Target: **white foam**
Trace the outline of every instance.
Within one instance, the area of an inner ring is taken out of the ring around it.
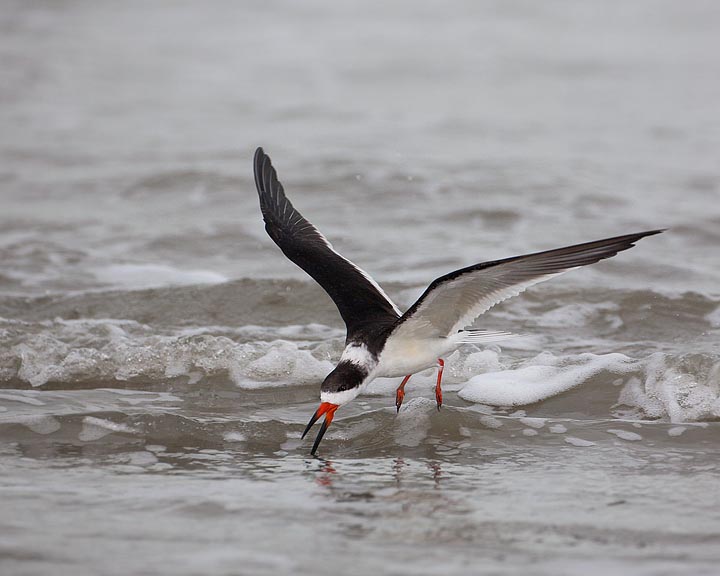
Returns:
[[[530,428],[525,428],[527,429],[523,429],[522,433],[526,436],[534,436],[538,435],[538,434],[537,430]]]
[[[720,305],[715,310],[707,314],[704,318],[714,327],[720,327]]]
[[[52,434],[61,428],[61,424],[57,419],[49,415],[29,415],[25,416],[20,416],[14,419],[13,421],[25,426],[34,432],[44,435]]]
[[[578,447],[587,447],[594,446],[596,442],[594,442],[579,438],[570,436],[564,437],[564,441],[569,444]]]
[[[519,368],[483,374],[474,377],[459,393],[460,397],[468,401],[477,402],[499,406],[518,406],[531,404],[561,393],[581,384],[591,377],[606,370],[615,373],[629,371],[632,360],[621,354],[609,354],[605,355],[583,354],[567,357],[556,357],[545,352]]]
[[[436,412],[436,405],[435,401],[422,397],[414,398],[404,404],[402,409],[398,414],[396,420],[396,427],[394,431],[394,436],[395,442],[399,445],[409,447],[418,447],[425,439],[431,424],[430,416]]]
[[[493,416],[489,415],[484,415],[479,418],[480,423],[486,427],[492,429],[497,429],[502,428],[503,424],[501,420]]]
[[[156,455],[152,452],[148,451],[138,451],[138,452],[127,453],[127,463],[133,466],[150,466],[158,463],[158,459]]]
[[[446,369],[444,373],[444,378],[449,382],[465,382],[470,378],[480,373],[503,370],[506,366],[501,361],[498,351],[487,349],[470,353],[463,359],[459,352],[455,352],[446,359]]]
[[[685,357],[674,358],[657,352],[642,362],[643,376],[628,379],[619,396],[618,404],[635,408],[645,417],[656,418],[668,418],[672,423],[693,422],[703,420],[712,420],[720,418],[720,362],[716,361],[712,366],[705,369],[696,368],[694,373],[689,373],[683,365]],[[696,359],[690,356],[691,361]]]
[[[682,435],[687,429],[687,427],[683,426],[677,426],[670,428],[667,432],[669,436],[674,437],[678,437]]]
[[[83,426],[81,431],[77,437],[82,441],[92,441],[97,440],[111,433],[126,433],[133,434],[137,432],[129,426],[104,419],[88,416],[83,419]]]
[[[607,432],[616,436],[621,439],[628,441],[637,441],[642,440],[642,436],[636,433],[619,429],[608,429]]]
[[[53,382],[65,383],[126,381],[139,378],[156,381],[172,378],[183,378],[192,383],[201,382],[204,378],[218,375],[228,377],[242,388],[256,388],[294,384],[320,383],[335,365],[327,359],[327,346],[312,352],[306,342],[268,341],[238,342],[226,337],[207,334],[190,336],[153,334],[147,327],[137,324],[120,325],[114,320],[92,321],[48,321],[39,334],[33,334],[8,349],[0,351],[0,382],[17,378],[37,387]],[[0,398],[41,406],[42,401],[27,393],[4,392]]]
[[[231,432],[227,432],[223,435],[223,439],[227,442],[243,442],[247,440],[246,436],[242,432],[232,431]]]
[[[464,437],[471,437],[472,433],[470,429],[464,426],[460,426],[458,429],[459,434]]]
[[[567,432],[567,428],[563,425],[561,424],[554,424],[549,427],[549,430],[551,433],[560,434]]]
[[[520,418],[520,422],[525,425],[530,427],[538,429],[543,428],[547,419],[541,418],[522,417],[524,418]]]
[[[299,349],[295,344],[277,340],[263,355],[249,363],[243,371],[243,375],[249,377],[251,381],[246,378],[237,378],[237,372],[234,378],[237,385],[244,388],[254,388],[269,384],[284,385],[289,381],[295,383],[302,384],[322,381],[327,374],[333,369],[334,365],[328,361],[318,360],[308,351]]]

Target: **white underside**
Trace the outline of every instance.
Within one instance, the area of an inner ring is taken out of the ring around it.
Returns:
[[[368,375],[359,387],[339,392],[321,392],[320,398],[322,402],[328,402],[333,404],[342,405],[351,401],[359,394],[377,377],[399,377],[414,373],[436,365],[439,358],[456,349],[460,345],[446,338],[426,340],[409,340],[394,338],[390,338],[383,349],[378,362],[375,366],[364,364],[370,370]],[[346,348],[341,359],[353,361],[359,365],[364,358],[364,347],[353,346]]]
[[[343,405],[351,401],[366,388],[368,384],[378,377],[403,377],[438,365],[438,360],[448,355],[464,343],[473,342],[490,342],[504,340],[514,335],[504,332],[459,332],[450,337],[425,339],[409,338],[393,335],[388,338],[376,365],[366,346],[353,344],[346,347],[340,360],[351,362],[368,370],[368,375],[359,387],[339,392],[321,392],[321,402]]]
[[[456,339],[447,338],[417,339],[408,339],[391,336],[386,343],[379,358],[379,363],[375,371],[374,377],[399,377],[418,372],[438,364],[438,360],[458,348],[460,344]]]

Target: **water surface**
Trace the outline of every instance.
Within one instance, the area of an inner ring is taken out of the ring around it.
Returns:
[[[4,0],[0,12],[0,523],[0,568],[7,574],[574,574],[715,574],[720,556],[720,348],[720,237],[719,8],[708,2],[564,3],[453,2],[449,5],[362,3],[17,2]],[[260,144],[271,155],[291,200],[345,254],[375,276],[401,308],[407,308],[434,277],[472,263],[640,230],[670,227],[610,261],[554,279],[492,309],[476,327],[520,333],[524,337],[482,348],[468,345],[446,359],[444,409],[434,408],[432,370],[412,377],[401,413],[394,412],[395,380],[381,380],[339,412],[315,459],[299,436],[318,403],[318,385],[339,357],[345,332],[327,295],[282,256],[263,231],[251,171],[252,152]]]

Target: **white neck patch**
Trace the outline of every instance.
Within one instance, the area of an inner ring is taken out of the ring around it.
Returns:
[[[360,392],[360,386],[339,392],[326,392],[322,391],[320,395],[321,402],[328,402],[337,405],[343,405],[353,400]]]
[[[348,362],[365,369],[369,372],[377,362],[364,344],[351,344],[345,348],[341,357],[340,362]]]

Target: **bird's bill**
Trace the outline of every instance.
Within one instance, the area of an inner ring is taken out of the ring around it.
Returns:
[[[310,429],[321,416],[326,415],[314,443],[311,451],[311,455],[314,455],[327,429],[331,423],[335,412],[339,406],[339,405],[326,402],[322,402],[310,420],[302,436],[303,439]]]

